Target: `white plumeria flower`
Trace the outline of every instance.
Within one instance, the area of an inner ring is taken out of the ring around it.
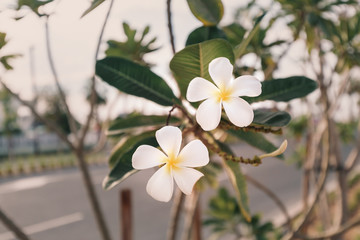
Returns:
[[[182,140],[182,134],[180,128],[169,126],[165,126],[156,132],[156,138],[163,152],[156,148],[148,145],[142,145],[137,148],[132,157],[132,167],[139,170],[151,168],[157,166],[161,166],[148,181],[146,189],[149,195],[159,201],[167,202],[171,199],[173,192],[173,178],[183,193],[190,194],[195,184],[203,174],[193,168],[207,165],[209,161],[209,154],[205,145],[199,140],[194,140],[189,143],[180,151],[180,148]]]
[[[239,127],[244,127],[249,125],[253,122],[254,114],[252,109],[248,102],[238,97],[243,96],[255,97],[261,94],[261,82],[256,78],[249,75],[245,75],[234,79],[232,74],[233,70],[233,66],[227,58],[220,57],[211,61],[209,65],[209,74],[216,85],[205,79],[200,77],[194,78],[189,84],[186,97],[188,101],[195,102],[205,100],[198,108],[196,114],[196,119],[199,124],[206,132],[215,129],[218,125],[221,119],[222,105],[230,121],[235,125]]]

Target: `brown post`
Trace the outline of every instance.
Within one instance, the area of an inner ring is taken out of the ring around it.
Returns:
[[[132,215],[131,196],[131,190],[129,189],[125,189],[120,191],[121,206],[120,210],[121,220],[121,226],[120,226],[122,230],[122,240],[132,240]]]

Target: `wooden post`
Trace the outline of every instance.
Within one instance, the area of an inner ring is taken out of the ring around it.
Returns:
[[[122,240],[132,240],[132,215],[131,196],[131,190],[129,189],[125,189],[120,191],[121,206],[120,210],[121,218],[121,227],[120,225],[122,232]]]

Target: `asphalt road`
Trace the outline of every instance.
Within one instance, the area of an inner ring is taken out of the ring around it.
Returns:
[[[99,240],[100,238],[82,183],[80,173],[76,168],[29,176],[16,177],[0,181],[0,206],[21,226],[29,233],[34,240]],[[104,191],[101,187],[101,183],[108,170],[106,166],[91,167],[91,171],[100,199],[113,239],[120,239],[119,226],[119,189],[132,188],[134,219],[134,240],[158,240],[165,239],[166,231],[171,204],[157,202],[147,195],[145,188],[147,181],[152,174],[152,170],[142,171],[129,178],[119,186],[109,191]],[[296,210],[300,202],[301,173],[293,166],[289,166],[278,160],[268,159],[259,167],[245,166],[244,171],[266,185],[280,197],[287,206],[291,212]],[[266,195],[249,184],[248,189],[252,213],[261,212],[264,219],[272,219],[278,222],[282,220],[283,216],[274,203]],[[234,149],[238,154],[251,156],[257,152],[249,147],[239,146]],[[14,239],[11,233],[0,224],[0,240],[10,240]],[[203,209],[206,209],[206,200],[216,192],[212,190],[207,190],[202,198]],[[222,184],[229,187],[224,174]],[[204,229],[205,236],[210,230]]]

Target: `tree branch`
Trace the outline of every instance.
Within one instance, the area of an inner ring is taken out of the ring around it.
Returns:
[[[91,120],[93,116],[96,102],[97,98],[96,93],[96,76],[95,71],[91,79],[91,86],[90,107],[90,111],[87,117],[86,123],[82,129],[80,139],[80,144],[84,144],[84,138],[85,138],[90,126]],[[113,6],[114,0],[111,0],[109,7],[102,26],[98,40],[94,58],[96,64],[98,57],[102,40],[107,23]]]
[[[173,54],[175,54],[176,53],[174,39],[173,31],[172,27],[171,12],[171,0],[167,0],[167,12],[168,28],[169,32],[170,40],[171,45]]]
[[[71,150],[75,150],[75,148],[72,142],[70,142],[70,141],[63,131],[55,124],[39,114],[35,108],[36,107],[29,102],[22,99],[18,94],[14,92],[0,79],[0,82],[5,89],[14,97],[20,102],[24,105],[28,107],[36,118],[37,118],[42,122],[50,129],[56,133],[59,137],[61,139],[69,146]]]
[[[13,232],[16,237],[21,240],[30,240],[30,239],[15,223],[3,212],[1,208],[0,209],[0,219],[7,228],[12,232]]]
[[[58,90],[61,101],[64,106],[66,115],[67,115],[68,120],[71,131],[75,138],[77,142],[78,140],[76,123],[74,118],[70,111],[68,104],[67,105],[65,94],[60,84],[57,72],[55,66],[53,58],[50,44],[49,27],[48,25],[49,15],[47,15],[45,21],[45,28],[46,44],[47,54],[52,74],[53,74],[54,80]]]
[[[276,194],[275,194],[268,188],[264,185],[259,182],[250,176],[249,175],[245,175],[246,178],[249,182],[262,191],[270,198],[271,198],[283,213],[284,217],[285,215],[286,223],[287,225],[290,230],[292,229],[292,221],[290,216],[285,206],[282,202],[277,196]]]
[[[179,219],[181,210],[183,203],[184,198],[184,194],[182,194],[181,190],[177,188],[176,190],[174,199],[173,204],[171,210],[170,222],[168,227],[167,236],[166,240],[175,240],[176,235],[176,231],[178,227]]]
[[[360,214],[359,216],[352,218],[354,219],[349,220],[341,226],[336,230],[330,230],[322,234],[317,235],[313,236],[307,236],[300,234],[298,234],[294,235],[298,238],[309,240],[315,240],[332,238],[342,234],[354,227],[358,225],[360,225]]]

